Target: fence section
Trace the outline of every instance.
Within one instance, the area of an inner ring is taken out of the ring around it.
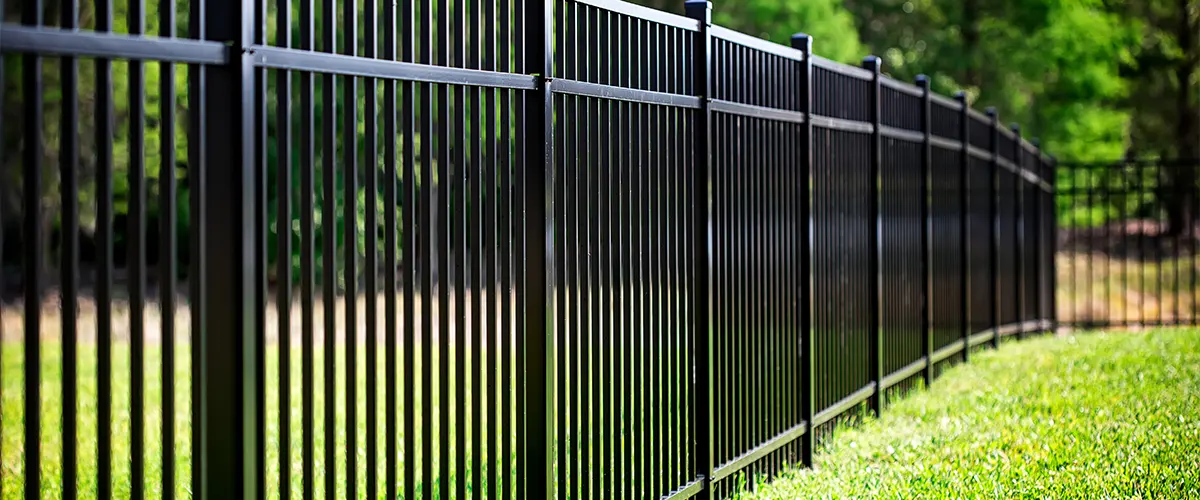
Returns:
[[[700,30],[697,21],[658,12],[653,19],[642,19],[637,8],[612,9],[570,0],[556,3],[555,79],[551,83],[555,129],[555,256],[557,275],[555,332],[557,343],[557,495],[561,498],[656,498],[689,483],[696,477],[691,416],[694,394],[689,371],[695,353],[693,326],[689,320],[693,299],[692,232],[694,129],[699,100],[681,54],[693,46]]]
[[[927,298],[928,232],[927,228],[929,152],[926,147],[926,136],[924,132],[926,97],[922,88],[888,80],[882,91],[882,125],[885,136],[882,140],[879,204],[881,297],[880,329],[883,336],[882,350],[884,354],[883,374],[910,373],[925,368],[924,357],[929,329]]]
[[[1064,165],[1058,174],[1059,191],[1056,201],[1064,225],[1057,233],[1059,252],[1057,256],[1057,299],[1062,321],[1081,328],[1111,326],[1196,325],[1200,320],[1200,258],[1197,254],[1200,228],[1197,223],[1200,161],[1131,160],[1108,163]]]
[[[912,85],[887,78],[875,57],[853,67],[814,56],[804,34],[786,48],[712,24],[708,2],[688,2],[686,18],[614,0],[522,0],[383,2],[196,0],[182,5],[163,0],[117,12],[111,2],[65,3],[58,19],[45,19],[40,2],[19,5],[20,22],[0,26],[5,73],[0,262],[3,463],[0,496],[254,498],[623,498],[728,496],[750,478],[811,462],[816,439],[864,410],[880,413],[888,390],[934,379],[937,368],[1000,336],[1047,330],[1054,320],[1054,162],[992,117],[931,92],[925,79]],[[1112,213],[1145,210],[1123,194]]]
[[[735,473],[777,470],[782,463],[795,461],[805,420],[801,412],[802,366],[798,339],[803,289],[800,284],[800,219],[803,158],[795,137],[801,135],[803,106],[796,82],[804,75],[805,54],[800,50],[778,46],[715,26],[711,30],[713,56],[708,140],[712,149],[709,170],[712,251],[711,298],[712,385],[713,401],[712,480],[729,492]]]

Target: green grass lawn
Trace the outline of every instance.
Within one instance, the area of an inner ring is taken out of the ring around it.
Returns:
[[[971,363],[954,368],[934,383],[933,390],[917,392],[889,407],[882,418],[856,428],[840,430],[819,454],[814,469],[794,468],[742,498],[1116,498],[1177,499],[1200,498],[1200,329],[1166,329],[1135,333],[1092,333],[1063,337],[1044,337],[1004,346],[972,358]]]
[[[752,498],[856,497],[861,498],[1015,498],[1200,498],[1200,330],[1175,329],[1132,333],[1098,333],[1006,343],[1000,351],[985,351],[966,365],[950,369],[930,391],[918,391],[889,407],[882,420],[840,431],[820,454],[816,470],[797,469],[747,495]],[[23,465],[22,342],[8,339],[1,344],[0,498],[21,498]],[[42,499],[57,498],[61,473],[61,343],[49,337],[42,342]],[[95,497],[96,461],[96,350],[93,342],[79,343],[78,463],[81,498]],[[130,362],[128,342],[113,343],[113,474],[116,497],[128,497],[130,475]],[[161,486],[161,348],[157,342],[146,343],[146,481],[149,498],[158,497]],[[179,498],[189,498],[190,429],[188,344],[176,345],[175,441],[170,448],[178,466],[175,488]],[[279,467],[278,349],[271,343],[267,353],[267,495],[278,497]],[[294,498],[300,493],[300,361],[298,346],[292,353],[290,480]],[[360,345],[356,394],[359,466],[353,474],[362,491],[365,481],[365,352]],[[334,488],[343,497],[347,477],[344,432],[337,432]],[[315,417],[318,430],[324,426],[322,350],[315,352]],[[345,427],[344,350],[338,349],[336,409],[339,430]],[[474,489],[478,479],[435,471],[434,496],[448,497],[445,489],[464,479]],[[324,496],[324,441],[321,431],[315,435],[317,497]],[[419,469],[435,459],[419,449],[416,456],[398,456],[400,464],[412,459]],[[471,424],[469,411],[465,426],[452,417],[449,432],[456,435]],[[495,459],[481,458],[486,473],[496,474]],[[379,383],[379,422],[383,421],[382,387]],[[434,436],[441,435],[434,401]],[[421,400],[413,408],[421,429]],[[384,450],[382,426],[378,450]],[[399,387],[412,382],[398,379]]]

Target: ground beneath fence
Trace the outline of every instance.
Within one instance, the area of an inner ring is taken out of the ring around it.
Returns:
[[[1157,329],[1140,332],[1122,331],[1058,335],[1005,344],[1001,349],[972,356],[971,363],[952,369],[934,383],[932,390],[913,394],[886,410],[883,418],[856,428],[843,430],[817,455],[815,469],[790,469],[774,482],[761,484],[744,498],[1200,498],[1200,380],[1200,329]]]

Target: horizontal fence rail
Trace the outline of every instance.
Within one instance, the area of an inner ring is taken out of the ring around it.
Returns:
[[[391,2],[286,0],[153,0],[118,9],[114,2],[66,0],[57,8],[26,1],[0,29],[3,77],[0,179],[0,497],[72,498],[724,498],[793,464],[812,465],[814,447],[840,424],[883,411],[891,394],[932,380],[981,345],[1056,328],[1056,282],[1078,283],[1076,259],[1092,260],[1110,225],[1148,206],[1137,201],[1163,185],[1153,174],[1075,175],[989,112],[932,92],[929,80],[893,81],[873,56],[856,67],[817,57],[806,34],[782,46],[712,24],[712,4],[689,0],[683,17],[615,0],[487,0]],[[1159,322],[1195,321],[1194,294],[1179,293]],[[1097,206],[1104,199],[1101,218],[1079,216],[1060,230],[1058,211]],[[1196,268],[1174,264],[1166,271],[1195,282]],[[1054,249],[1065,237],[1064,249],[1084,248],[1066,264]]]

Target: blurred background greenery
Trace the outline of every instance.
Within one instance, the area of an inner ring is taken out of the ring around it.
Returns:
[[[797,31],[813,35],[815,53],[853,65],[870,53],[883,57],[885,73],[908,82],[919,74],[931,75],[935,90],[946,95],[964,89],[975,108],[996,107],[1003,121],[1021,123],[1024,137],[1040,137],[1043,148],[1063,162],[1104,162],[1130,158],[1200,158],[1200,0],[746,0],[713,2],[715,23],[784,44]],[[155,242],[159,215],[158,177],[172,171],[180,184],[178,213],[182,262],[187,262],[188,207],[187,122],[189,109],[185,66],[174,65],[176,101],[165,104],[160,97],[164,66],[156,63],[145,65],[145,157],[150,242]],[[4,263],[19,268],[21,216],[23,203],[20,155],[32,134],[22,129],[22,116],[29,102],[21,81],[24,68],[20,56],[4,55],[3,152],[0,163],[0,221],[4,228]],[[40,195],[47,248],[52,249],[60,226],[58,168],[63,100],[59,59],[45,58],[42,66],[44,127],[39,133],[43,147],[44,189]],[[81,59],[78,92],[82,238],[86,262],[95,228],[96,110],[96,64]],[[129,200],[130,118],[129,64],[114,62],[113,81],[116,259],[123,266]],[[1170,206],[1196,206],[1196,168],[1158,170],[1163,185],[1186,186],[1150,203],[1171,213]],[[274,74],[267,81],[269,206],[275,209],[277,79]],[[1066,223],[1102,224],[1102,210],[1061,208]],[[159,21],[160,0],[145,3],[145,34],[166,35]],[[354,140],[360,167],[365,164],[363,119],[365,90],[359,82],[359,124]],[[114,31],[129,32],[128,2],[114,2]],[[95,28],[95,2],[82,0],[77,23],[84,29]],[[271,224],[268,245],[274,246],[283,228],[298,243],[298,217],[289,224]],[[682,13],[683,0],[635,0],[653,8]],[[187,1],[178,2],[175,35],[188,36]],[[161,108],[173,104],[177,115],[174,131],[162,131]],[[4,2],[5,22],[17,22],[25,2]],[[54,25],[62,17],[60,2],[45,2],[44,18]],[[324,148],[317,146],[317,187],[312,195],[318,207],[323,203],[320,164]],[[164,133],[175,134],[175,154],[163,154],[159,142]],[[339,125],[335,165],[340,173],[346,135]],[[336,232],[342,231],[343,190],[338,180]],[[1180,209],[1185,220],[1173,225],[1192,228],[1196,209]],[[1100,185],[1099,179],[1059,179],[1062,185]],[[269,2],[268,37],[275,38],[275,2]],[[294,127],[300,123],[298,94],[293,93],[292,116]],[[366,208],[361,179],[356,204],[361,215]],[[295,175],[300,165],[296,140],[290,167]],[[364,253],[363,218],[360,214],[358,254]],[[326,220],[316,213],[318,242]],[[315,105],[318,132],[324,107]],[[293,30],[299,30],[299,10],[293,13]],[[325,20],[319,17],[313,21],[318,34]],[[1096,171],[1076,176],[1116,176]],[[150,263],[158,258],[151,243]],[[461,2],[450,4],[455,16]],[[345,251],[338,236],[338,254]]]

